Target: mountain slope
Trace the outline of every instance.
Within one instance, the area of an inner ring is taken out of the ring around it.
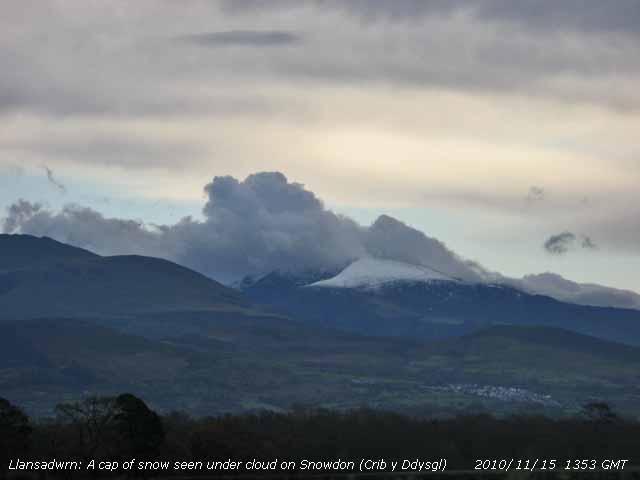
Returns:
[[[164,332],[163,340],[144,338],[75,319],[42,319],[0,323],[0,392],[34,412],[47,413],[55,403],[90,394],[111,394],[127,390],[143,397],[162,410],[189,408],[191,413],[205,415],[252,410],[259,408],[286,409],[295,404],[341,408],[365,405],[408,412],[451,412],[481,407],[498,413],[546,408],[569,411],[594,398],[613,402],[620,411],[639,414],[637,399],[640,394],[640,349],[604,341],[553,328],[496,327],[467,336],[429,344],[401,338],[375,338],[322,329],[274,317],[241,321],[205,312],[180,315],[178,324],[186,327],[184,331],[154,329],[155,322],[172,322],[172,314],[163,314],[164,319],[150,317],[136,327],[153,335]]]
[[[38,238],[22,235],[2,235],[0,242],[0,318],[17,318],[47,316],[106,316],[179,310],[242,309],[248,305],[238,292],[191,270],[168,261],[149,257],[133,256],[103,257],[44,238]]]

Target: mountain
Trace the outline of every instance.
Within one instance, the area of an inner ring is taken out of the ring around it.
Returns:
[[[638,340],[638,311],[577,306],[512,288],[455,278],[406,262],[366,259],[334,272],[274,273],[243,283],[243,294],[166,260],[132,256],[103,257],[47,239],[24,236],[1,236],[0,243],[0,389],[5,397],[40,415],[50,414],[54,404],[92,394],[135,393],[163,411],[180,408],[202,415],[263,409],[286,409],[295,404],[347,408],[363,405],[418,413],[487,409],[497,412],[545,410],[556,412],[572,411],[589,399],[607,399],[623,410],[638,414],[640,349],[575,333],[580,332],[632,343]]]
[[[138,313],[183,310],[241,310],[248,307],[248,302],[236,291],[191,270],[168,261],[156,258],[137,256],[122,256],[104,257],[45,238],[38,238],[26,235],[0,235],[0,318],[18,318],[48,316],[68,316],[72,317],[128,315]]]
[[[537,325],[557,327],[610,340],[640,345],[640,314],[639,310],[587,306],[558,301],[548,296],[533,294],[508,285],[469,281],[453,278],[435,270],[407,263],[382,259],[367,258],[356,261],[334,276],[319,279],[305,284],[292,278],[291,274],[275,272],[245,286],[243,291],[249,299],[273,310],[320,325],[371,335],[416,337],[426,339],[435,339],[457,336],[495,325]]]

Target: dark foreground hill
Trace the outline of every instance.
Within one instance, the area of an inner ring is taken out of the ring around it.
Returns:
[[[606,400],[625,413],[638,414],[640,391],[640,349],[581,336],[574,333],[550,328],[497,328],[441,343],[426,344],[410,340],[366,337],[311,327],[278,317],[238,317],[199,312],[185,312],[123,320],[114,328],[74,319],[42,319],[0,323],[0,389],[4,396],[38,415],[46,414],[58,402],[92,394],[113,394],[127,390],[148,400],[163,411],[179,408],[204,415],[265,409],[279,411],[297,405],[318,406],[341,409],[367,406],[421,415],[486,410],[501,413],[517,411],[562,413],[576,411],[586,401]],[[179,330],[170,324],[177,321],[182,326]]]
[[[0,235],[0,318],[22,318],[50,316],[80,317],[87,316],[97,317],[180,310],[240,310],[248,306],[239,293],[193,271],[168,261],[156,258],[137,256],[122,256],[104,257],[45,238],[40,238],[24,235]]]

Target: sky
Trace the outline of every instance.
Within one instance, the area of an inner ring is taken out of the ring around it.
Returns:
[[[286,247],[295,228],[316,228],[288,211],[279,218],[246,215],[239,206],[272,212],[282,206],[275,190],[307,199],[314,218],[350,256],[371,247],[360,231],[385,213],[444,243],[448,249],[491,270],[516,278],[529,273],[554,272],[574,280],[640,291],[640,219],[637,190],[640,180],[640,0],[551,0],[360,0],[100,1],[0,1],[0,206],[9,220],[3,229],[50,235],[109,253],[146,253],[212,265],[231,257],[251,270],[280,261],[302,262],[301,257],[276,251],[267,260],[244,255],[200,225],[230,227],[242,239],[247,234],[227,213],[265,223],[268,240]],[[86,243],[89,228],[119,236],[108,249],[95,235]],[[295,254],[342,261],[324,251],[303,249]],[[287,177],[253,176],[256,172],[281,172]],[[264,237],[242,248],[264,248]],[[213,202],[237,201],[225,211]],[[40,203],[38,221],[32,221],[34,204]]]

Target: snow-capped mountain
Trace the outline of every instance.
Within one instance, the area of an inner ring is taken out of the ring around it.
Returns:
[[[558,301],[550,296],[538,295],[519,286],[509,285],[506,280],[502,282],[463,280],[427,267],[399,261],[369,257],[364,257],[352,263],[337,273],[306,273],[301,277],[296,277],[295,273],[275,271],[255,281],[246,283],[242,291],[250,300],[273,311],[307,322],[358,333],[379,336],[402,336],[417,339],[436,339],[462,335],[494,325],[531,325],[557,327],[605,339],[640,345],[640,312],[636,310],[586,306]]]
[[[323,278],[319,281],[309,282],[314,276],[308,274],[297,276],[299,285],[306,285],[312,287],[350,288],[363,289],[378,289],[387,287],[393,284],[429,282],[446,282],[481,283],[495,286],[499,285],[508,286],[529,294],[548,296],[560,301],[589,306],[624,308],[640,310],[640,296],[634,292],[612,288],[600,285],[576,283],[555,274],[548,273],[535,275],[527,275],[520,279],[506,277],[498,274],[486,275],[481,280],[457,279],[453,274],[424,265],[383,258],[363,257],[351,263],[334,276],[328,277],[326,273],[315,277]]]
[[[373,289],[394,283],[409,282],[460,281],[451,276],[428,267],[392,260],[369,257],[364,257],[353,262],[335,276],[327,279],[312,283],[307,286],[316,287],[353,288]]]

